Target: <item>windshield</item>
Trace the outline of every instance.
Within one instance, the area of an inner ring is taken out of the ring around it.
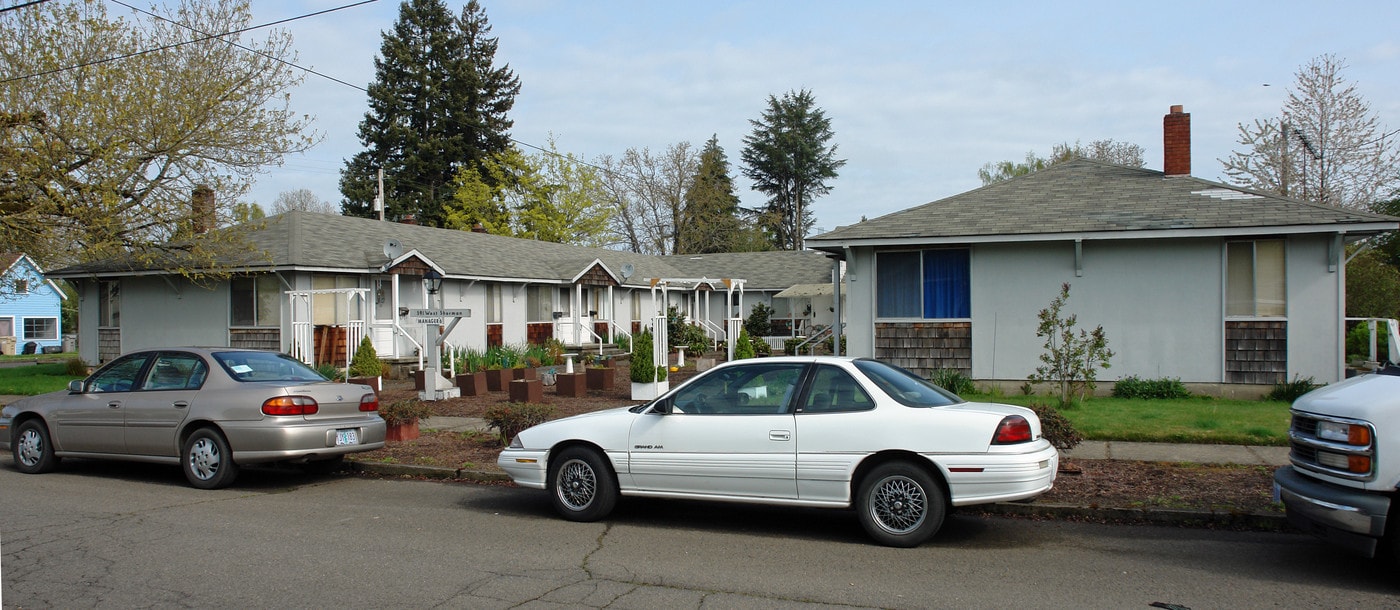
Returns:
[[[961,398],[905,369],[874,360],[856,360],[853,364],[884,392],[902,404],[913,407],[932,407],[943,406],[964,402]]]
[[[236,351],[234,352],[217,352],[212,355],[232,378],[238,381],[293,381],[297,382],[308,381],[327,381],[319,372],[291,357],[281,353],[249,351]]]

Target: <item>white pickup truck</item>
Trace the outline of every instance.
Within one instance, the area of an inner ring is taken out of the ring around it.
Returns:
[[[1291,465],[1276,470],[1275,482],[1291,525],[1371,558],[1383,553],[1400,558],[1400,367],[1392,365],[1376,372],[1359,376],[1310,392],[1294,402],[1291,411]]]

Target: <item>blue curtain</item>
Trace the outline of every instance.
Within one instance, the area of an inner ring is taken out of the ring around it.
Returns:
[[[947,249],[945,250],[928,250],[923,252],[923,318],[970,318],[970,284],[969,249]]]

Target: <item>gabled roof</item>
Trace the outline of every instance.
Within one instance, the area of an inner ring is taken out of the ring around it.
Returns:
[[[843,246],[1028,241],[1075,239],[1107,239],[1247,235],[1324,232],[1368,236],[1400,227],[1400,219],[1286,198],[1187,176],[1166,176],[1163,172],[1078,159],[1010,180],[998,182],[971,191],[808,238],[808,247],[835,251]]]
[[[568,283],[599,261],[616,274],[629,263],[635,272],[622,284],[647,287],[649,278],[682,277],[744,277],[746,290],[780,290],[797,283],[817,283],[830,278],[831,261],[820,252],[769,252],[665,257],[523,239],[472,232],[402,224],[355,217],[294,211],[263,219],[261,228],[250,231],[246,239],[267,256],[243,256],[237,266],[245,271],[294,270],[351,273],[380,273],[391,261],[385,252],[385,242],[396,241],[403,253],[413,252],[437,265],[448,278],[525,282]],[[58,277],[83,277],[165,273],[163,268],[131,268],[129,261],[104,261],[68,267],[49,274]]]
[[[16,267],[22,262],[26,263],[36,275],[40,276],[41,280],[50,286],[53,291],[63,300],[68,299],[67,295],[58,285],[55,281],[46,277],[44,272],[34,260],[23,252],[14,252],[10,253],[0,253],[0,277],[8,276],[16,271]]]

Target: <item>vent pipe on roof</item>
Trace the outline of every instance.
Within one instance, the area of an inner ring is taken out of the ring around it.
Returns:
[[[1166,176],[1189,176],[1191,172],[1191,149],[1190,114],[1183,112],[1183,105],[1171,105],[1169,114],[1165,115],[1163,122],[1164,152],[1164,172]]]

